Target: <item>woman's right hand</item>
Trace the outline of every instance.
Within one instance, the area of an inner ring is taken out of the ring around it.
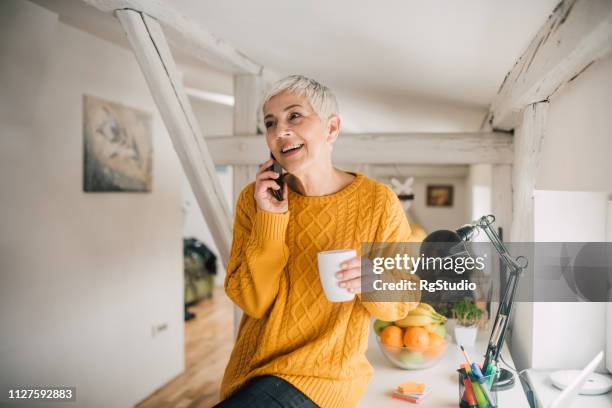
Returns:
[[[254,197],[258,207],[262,210],[273,213],[284,213],[288,211],[288,190],[287,183],[283,183],[283,201],[278,201],[269,190],[270,189],[278,190],[280,188],[275,180],[279,178],[279,174],[268,169],[273,163],[272,159],[270,159],[261,165],[257,174],[255,182],[255,188]]]

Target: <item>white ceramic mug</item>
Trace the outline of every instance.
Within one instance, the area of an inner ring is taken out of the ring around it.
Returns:
[[[317,256],[318,260],[318,265],[321,284],[327,298],[331,302],[343,302],[353,300],[356,294],[348,291],[346,288],[341,288],[339,285],[340,280],[335,275],[341,269],[340,264],[343,262],[356,256],[356,249],[344,249],[342,250],[335,250],[319,252]]]

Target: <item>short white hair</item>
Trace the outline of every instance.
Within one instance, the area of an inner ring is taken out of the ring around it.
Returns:
[[[305,98],[310,104],[321,120],[324,124],[331,116],[339,115],[338,103],[334,94],[327,86],[323,85],[315,80],[302,75],[292,75],[281,79],[274,83],[266,92],[263,97],[259,111],[263,113],[263,108],[266,103],[275,96],[284,92],[290,92],[294,94]]]

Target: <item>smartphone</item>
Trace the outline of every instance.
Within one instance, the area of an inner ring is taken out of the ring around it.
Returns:
[[[267,170],[275,172],[279,174],[279,178],[274,181],[281,187],[278,190],[270,189],[269,190],[274,197],[279,201],[283,201],[284,197],[283,196],[283,188],[284,182],[282,181],[283,171],[281,165],[277,162],[272,153],[269,154],[274,163]]]

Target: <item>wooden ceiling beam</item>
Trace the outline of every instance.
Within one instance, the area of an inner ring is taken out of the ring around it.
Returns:
[[[389,134],[341,134],[334,145],[333,156],[335,163],[376,164],[476,164],[480,163],[503,164],[511,164],[513,160],[513,138],[511,134],[501,132],[477,133],[411,133]],[[259,164],[267,159],[269,154],[264,136],[258,135],[226,137],[228,136],[207,137],[206,140],[216,165],[238,165]]]
[[[224,71],[237,74],[262,74],[263,67],[235,49],[229,44],[208,32],[192,20],[181,14],[167,2],[144,0],[82,0],[86,3],[104,12],[112,14],[117,10],[134,10],[152,17],[162,25],[168,41],[172,48],[178,50],[187,55],[197,58],[211,66]]]
[[[511,130],[521,123],[523,117],[521,113],[528,105],[547,100],[560,89],[573,80],[592,64],[612,50],[612,0],[563,0],[555,9],[549,18],[533,39],[527,49],[517,61],[512,69],[506,76],[498,92],[491,105],[486,122],[494,129]]]

